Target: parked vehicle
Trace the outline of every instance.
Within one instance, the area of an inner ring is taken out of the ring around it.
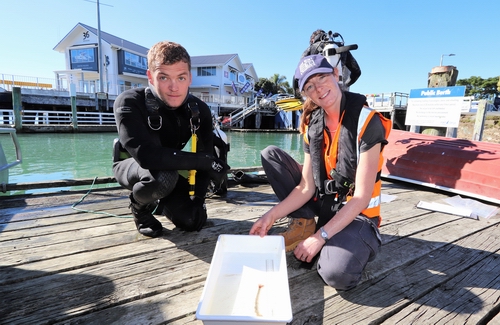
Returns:
[[[271,109],[276,107],[276,102],[283,99],[289,98],[293,98],[294,96],[290,94],[275,94],[268,98],[264,98],[260,100],[259,104],[262,108],[266,108]]]

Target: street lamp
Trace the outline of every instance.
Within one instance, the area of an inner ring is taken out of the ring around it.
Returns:
[[[442,54],[441,57],[440,62],[440,66],[442,66],[443,58],[445,56],[455,56],[455,54]]]
[[[97,6],[97,10],[98,30],[98,59],[99,81],[100,83],[99,92],[104,92],[103,81],[103,68],[104,64],[103,56],[103,52],[101,44],[101,37],[100,16],[100,9],[99,0],[96,1]]]
[[[103,81],[103,68],[105,63],[104,58],[101,42],[101,37],[100,16],[100,5],[103,5],[113,7],[113,6],[106,4],[100,3],[99,0],[94,1],[88,0],[84,0],[84,1],[96,3],[97,7],[97,22],[98,26],[97,30],[98,46],[97,48],[98,52],[98,57],[99,81],[100,85],[99,88],[99,92],[104,92]]]

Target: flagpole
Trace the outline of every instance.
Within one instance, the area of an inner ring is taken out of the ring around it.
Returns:
[[[99,83],[100,87],[99,88],[99,92],[104,92],[103,79],[103,64],[104,64],[102,47],[101,42],[101,36],[100,15],[100,9],[99,0],[96,0],[97,8],[98,31],[98,59],[99,79]]]

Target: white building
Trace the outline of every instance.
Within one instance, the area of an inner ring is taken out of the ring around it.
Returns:
[[[79,22],[53,49],[64,54],[66,65],[64,70],[55,71],[59,89],[69,89],[71,83],[75,84],[77,93],[106,93],[114,97],[127,89],[147,86],[147,54],[149,49],[105,32],[101,31],[102,60],[99,59],[98,48],[98,33],[97,29]],[[215,110],[227,112],[250,104],[254,99],[254,85],[259,80],[252,63],[242,63],[237,53],[221,55],[191,56],[193,81],[190,90],[195,96],[199,97]],[[103,67],[102,76],[104,89],[100,89],[100,76],[99,67]],[[98,64],[101,60],[105,64]]]
[[[191,93],[202,99],[210,105],[215,105],[223,111],[231,111],[237,108],[248,106],[254,99],[254,89],[255,83],[259,80],[252,64],[243,64],[237,54],[228,54],[224,55],[191,56],[193,81],[191,87]]]

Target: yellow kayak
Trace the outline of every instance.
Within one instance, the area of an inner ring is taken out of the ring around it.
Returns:
[[[293,111],[302,109],[302,104],[303,104],[301,100],[296,98],[286,98],[288,99],[284,99],[276,101],[276,106],[285,111]]]

